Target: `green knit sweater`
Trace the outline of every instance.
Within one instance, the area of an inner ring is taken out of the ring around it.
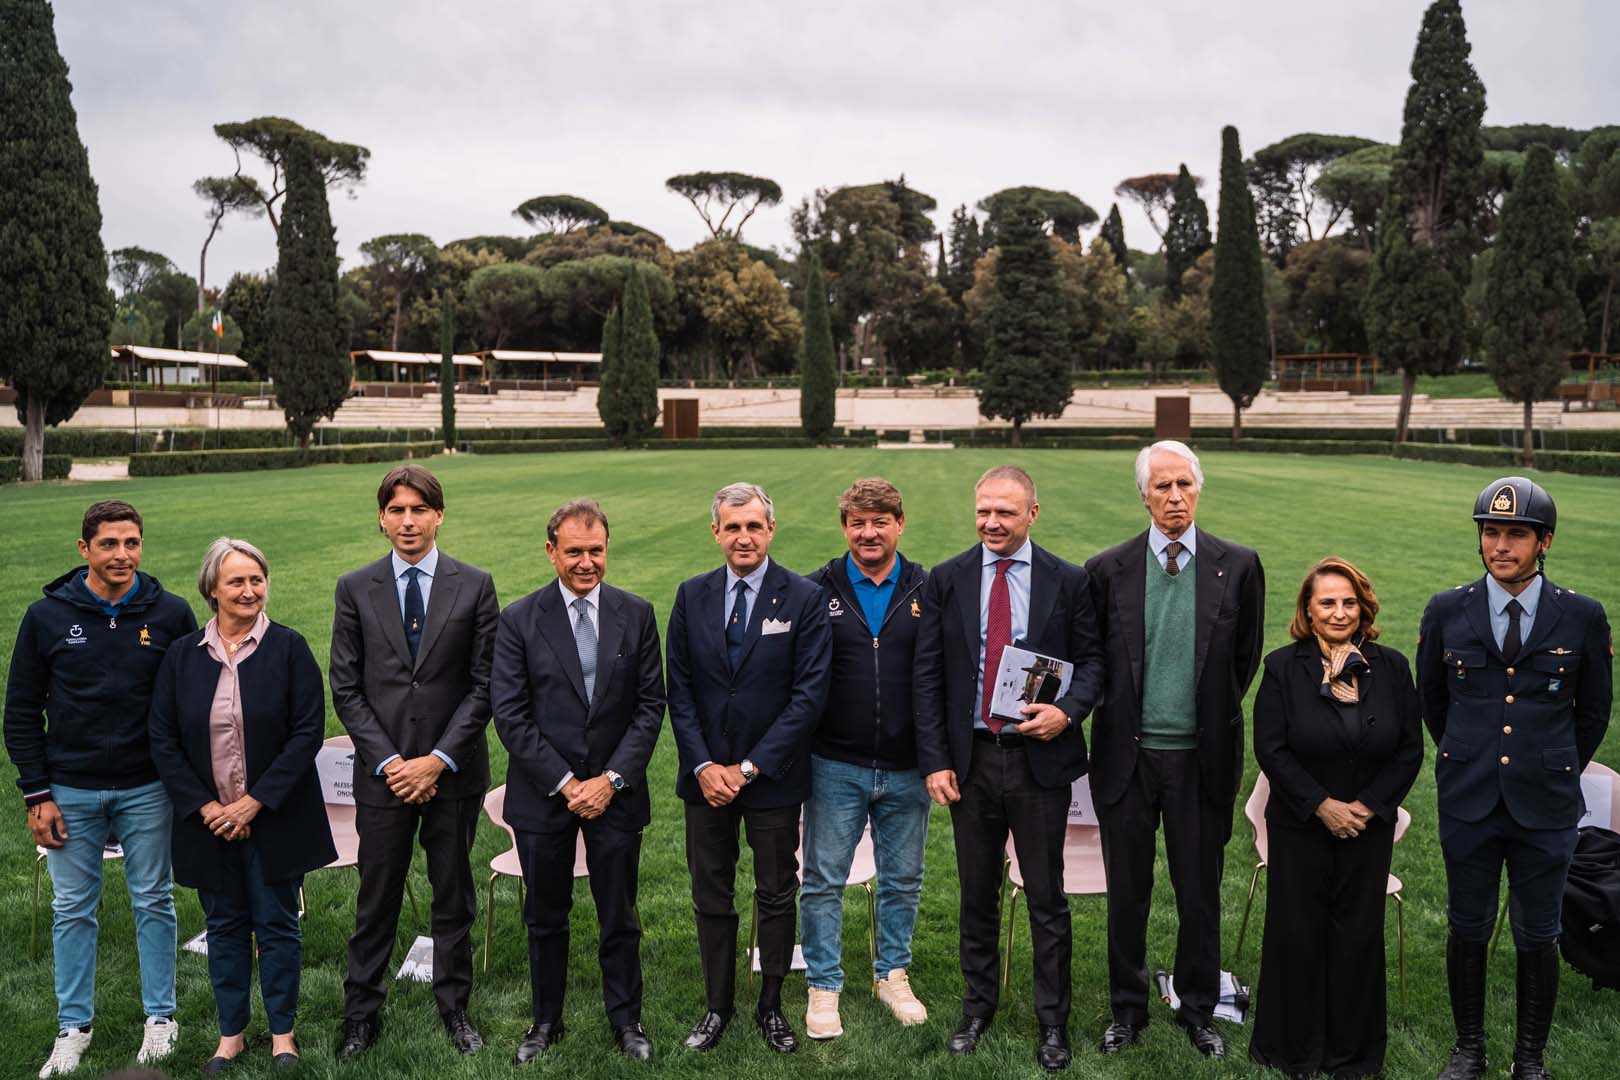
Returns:
[[[1164,570],[1150,545],[1146,547],[1146,584],[1144,606],[1145,637],[1141,745],[1149,749],[1189,750],[1196,747],[1196,715],[1194,673],[1196,556],[1189,557],[1178,575],[1172,576]]]

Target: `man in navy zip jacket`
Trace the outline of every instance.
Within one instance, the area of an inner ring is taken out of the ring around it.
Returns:
[[[927,572],[896,550],[905,522],[900,491],[883,479],[858,479],[840,498],[839,513],[849,550],[809,576],[822,590],[833,647],[827,705],[816,732],[811,761],[812,792],[804,810],[804,875],[801,890],[802,934],[809,990],[805,1032],[813,1039],[828,1039],[843,1034],[838,1004],[845,977],[840,965],[843,892],[857,845],[869,821],[877,876],[874,975],[875,994],[903,1025],[923,1024],[928,1014],[909,986],[911,941],[919,904],[930,799],[918,771],[912,701],[913,662]]]
[[[133,910],[146,1024],[137,1060],[150,1064],[170,1055],[177,1042],[175,971],[177,943],[171,879],[170,801],[148,753],[147,714],[154,678],[170,643],[198,629],[187,601],[165,591],[155,577],[138,573],[143,541],[142,518],[127,502],[105,501],[90,505],[83,518],[78,548],[87,565],[54,579],[24,614],[14,649],[6,688],[3,729],[6,749],[18,772],[33,841],[45,849],[53,887],[53,935],[59,1034],[40,1077],[67,1073],[76,1068],[91,1039],[103,847],[113,838],[123,846],[124,872]]]

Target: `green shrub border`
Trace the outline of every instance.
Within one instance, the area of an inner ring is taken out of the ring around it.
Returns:
[[[57,454],[45,454],[42,463],[43,480],[58,480],[68,478],[72,463],[72,456]],[[21,464],[21,457],[0,457],[0,484],[20,482]]]
[[[132,477],[163,476],[290,468],[332,463],[374,463],[433,456],[443,448],[439,442],[371,444],[301,448],[186,451],[134,454],[129,458],[129,472]]]

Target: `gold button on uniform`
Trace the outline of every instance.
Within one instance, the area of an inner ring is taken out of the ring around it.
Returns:
[[[1506,696],[1505,700],[1508,705],[1514,703],[1514,695],[1510,694]]]
[[[1510,763],[1510,759],[1507,755],[1503,755],[1500,760],[1501,764],[1506,765]]]
[[[1512,734],[1513,730],[1512,725],[1508,725],[1503,727],[1504,734]]]

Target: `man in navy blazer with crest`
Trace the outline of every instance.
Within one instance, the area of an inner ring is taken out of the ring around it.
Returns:
[[[794,940],[800,814],[811,784],[810,750],[828,690],[832,640],[819,587],[767,558],[776,522],[769,494],[754,484],[738,483],[720,489],[711,505],[711,526],[727,565],[685,581],[677,591],[667,633],[669,712],[679,754],[677,793],[686,805],[686,844],[708,1009],[685,1043],[694,1050],[715,1047],[732,1015],[735,986],[737,916],[733,904],[739,825],[744,826],[754,859],[756,922],[763,978],[756,1018],[768,1047],[783,1054],[797,1049],[796,1038],[781,1009],[781,986],[789,968]]]

